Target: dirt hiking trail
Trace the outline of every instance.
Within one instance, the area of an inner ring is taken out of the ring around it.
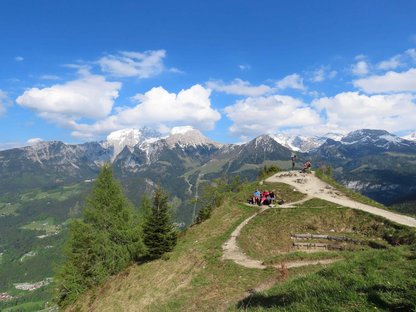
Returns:
[[[292,186],[298,191],[308,195],[302,200],[278,206],[275,208],[293,208],[306,201],[313,198],[318,198],[338,204],[347,207],[354,209],[362,210],[375,215],[381,216],[387,219],[400,224],[412,227],[416,227],[416,219],[357,202],[349,198],[341,192],[316,177],[314,173],[308,174],[300,173],[296,171],[280,172],[267,179],[266,182],[281,182]],[[249,258],[239,247],[237,243],[237,238],[240,234],[243,227],[248,224],[251,220],[259,214],[271,208],[267,206],[262,206],[259,211],[243,221],[232,233],[230,238],[223,244],[223,260],[231,260],[238,264],[248,268],[263,269],[268,267],[261,261]],[[322,259],[324,260],[306,261],[300,261],[284,262],[286,268],[300,267],[306,265],[329,264],[341,259]],[[279,268],[282,264],[272,266]]]
[[[281,182],[293,186],[299,191],[306,194],[312,198],[318,198],[338,204],[347,207],[364,211],[376,215],[381,216],[391,221],[411,227],[416,227],[416,219],[379,208],[357,202],[349,198],[341,192],[321,180],[315,176],[314,171],[310,174],[305,174],[294,171],[282,172],[274,175],[266,180],[266,182]]]

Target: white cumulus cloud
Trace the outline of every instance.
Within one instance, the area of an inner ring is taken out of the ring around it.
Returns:
[[[364,60],[360,59],[362,60],[358,60],[358,62],[352,66],[351,70],[354,75],[360,76],[365,75],[369,73],[369,67],[368,63]]]
[[[170,93],[162,87],[156,87],[143,94],[138,94],[133,98],[138,102],[137,106],[121,109],[115,114],[101,120],[93,124],[75,124],[71,127],[74,129],[73,136],[80,138],[92,138],[116,130],[124,128],[150,126],[163,131],[177,125],[190,125],[201,130],[210,130],[221,117],[220,113],[211,107],[210,94],[210,90],[205,88],[200,85],[195,85],[188,89],[182,90],[178,93]]]
[[[107,55],[99,59],[97,62],[100,66],[102,71],[118,77],[127,77],[148,78],[156,75],[162,72],[164,68],[163,60],[166,55],[166,50],[149,50],[151,51],[140,52],[122,51],[115,55]]]
[[[403,65],[401,61],[402,56],[401,55],[397,55],[395,56],[390,58],[390,59],[383,61],[378,64],[377,63],[377,68],[382,70],[386,70],[395,69]]]
[[[299,74],[295,73],[285,77],[277,82],[276,83],[276,87],[280,89],[285,89],[289,88],[299,90],[304,90],[306,89],[303,83],[303,79]]]
[[[412,92],[416,91],[416,68],[412,68],[408,70],[403,72],[390,71],[382,75],[374,75],[366,78],[358,79],[353,81],[353,85],[367,93],[371,93],[402,92]]]
[[[313,101],[311,105],[319,111],[325,112],[326,116],[324,127],[331,129],[339,129],[348,131],[365,128],[382,129],[394,132],[399,131],[413,129],[416,122],[416,109],[415,96],[411,94],[374,95],[370,96],[353,92],[344,92],[332,97],[324,97]]]
[[[294,128],[320,124],[319,116],[316,112],[300,100],[289,96],[274,95],[266,97],[252,97],[238,101],[233,105],[225,107],[225,112],[227,116],[233,123],[229,130],[234,134],[241,137],[251,136],[266,133],[275,133],[282,129],[289,128]]]
[[[311,80],[314,82],[321,82],[328,79],[332,79],[337,75],[337,71],[333,70],[330,70],[329,66],[322,66],[322,67],[312,72],[312,75]]]
[[[231,83],[227,84],[220,80],[216,80],[207,82],[206,86],[211,89],[218,92],[223,92],[227,94],[239,95],[250,96],[257,96],[266,94],[272,92],[273,90],[271,87],[263,84],[258,86],[251,85],[248,81],[244,81],[240,79],[234,79]]]
[[[40,89],[38,88],[32,88],[26,91],[15,100],[20,105],[32,109],[45,118],[59,119],[63,119],[67,118],[76,119],[83,117],[97,119],[107,116],[111,111],[113,107],[114,101],[118,96],[121,83],[117,82],[109,82],[102,76],[86,74],[76,80],[67,82],[63,84],[56,84],[50,87]]]

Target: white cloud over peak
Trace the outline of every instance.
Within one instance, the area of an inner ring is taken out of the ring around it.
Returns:
[[[353,81],[353,85],[367,93],[373,94],[376,93],[401,92],[412,92],[416,91],[416,68],[412,68],[408,70],[403,72],[390,71],[382,75],[374,75],[369,77],[358,79]]]
[[[344,133],[354,130],[364,128],[383,129],[393,132],[413,130],[416,123],[416,95],[410,93],[369,95],[361,94],[357,92],[343,92],[331,97],[322,97],[314,100],[310,103],[305,103],[298,99],[288,96],[275,95],[264,97],[253,97],[238,101],[233,105],[227,106],[224,110],[227,116],[233,123],[229,129],[231,133],[242,138],[246,138],[265,133],[288,132],[295,134],[320,135],[330,132]]]
[[[115,55],[110,54],[100,58],[97,62],[100,66],[102,71],[118,77],[127,77],[148,78],[157,75],[164,70],[163,58],[164,59],[166,55],[166,50],[149,50],[151,51],[140,52],[122,51]]]
[[[241,137],[263,134],[264,133],[275,133],[284,128],[294,128],[320,124],[319,116],[314,110],[306,106],[301,100],[288,96],[274,95],[266,97],[252,97],[238,101],[233,105],[225,107],[225,112],[227,116],[233,123],[229,129],[231,133]]]
[[[25,142],[29,145],[34,145],[38,143],[43,142],[44,140],[40,138],[32,138],[28,140]]]
[[[178,93],[170,93],[161,87],[156,87],[143,94],[139,94],[134,97],[139,103],[136,106],[122,109],[115,114],[101,120],[93,124],[74,124],[72,127],[74,136],[80,138],[93,138],[106,133],[123,128],[149,126],[163,131],[177,125],[187,124],[201,130],[210,130],[221,117],[220,113],[211,107],[210,94],[210,90],[205,88],[200,85],[195,85],[188,89],[182,90]]]
[[[96,119],[102,118],[108,115],[111,111],[113,107],[114,101],[118,96],[121,83],[117,82],[109,82],[102,76],[88,74],[82,75],[79,79],[61,84],[56,84],[50,87],[42,88],[32,88],[26,91],[15,100],[19,105],[36,111],[40,116],[57,121],[61,121],[67,119],[77,119],[82,117]]]
[[[251,85],[248,81],[244,81],[240,79],[234,79],[231,83],[227,84],[220,80],[207,81],[206,86],[215,91],[219,92],[223,92],[227,94],[239,95],[250,96],[258,96],[273,92],[273,90],[270,86],[264,85],[255,86]]]
[[[306,89],[303,83],[303,79],[299,74],[295,73],[285,77],[277,82],[276,83],[276,87],[280,89],[285,89],[289,88],[299,90],[304,90]]]
[[[351,70],[354,75],[360,76],[365,75],[369,73],[369,67],[368,63],[364,60],[360,58],[356,64],[352,65],[352,66]]]
[[[326,116],[323,126],[330,129],[340,129],[347,131],[364,128],[384,129],[390,131],[399,131],[413,129],[416,122],[416,109],[415,96],[411,94],[374,95],[370,96],[361,94],[357,92],[342,92],[333,97],[324,97],[313,101],[312,104],[317,110],[325,112]]]

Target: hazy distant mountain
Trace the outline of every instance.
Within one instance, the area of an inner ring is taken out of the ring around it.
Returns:
[[[383,203],[388,204],[399,201],[404,198],[416,193],[416,166],[414,165],[416,160],[416,142],[406,140],[382,130],[372,130],[364,129],[351,132],[340,141],[328,140],[311,154],[316,165],[323,164],[331,164],[334,168],[334,172],[335,178],[345,185]]]

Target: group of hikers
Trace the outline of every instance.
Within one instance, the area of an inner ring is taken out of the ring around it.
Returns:
[[[265,191],[261,192],[257,189],[247,201],[250,204],[256,204],[260,206],[263,205],[267,205],[274,208],[274,204],[276,200],[276,197],[275,190],[270,191],[266,190]],[[310,169],[312,165],[310,160],[307,160],[304,164],[302,169],[300,171],[301,173],[305,173]],[[296,158],[297,158],[296,154],[292,154],[291,158],[292,162],[292,170],[296,169],[295,168],[296,162]],[[276,203],[280,205],[284,203],[283,199],[278,199]]]
[[[249,205],[250,204],[256,204],[260,206],[262,205],[266,205],[273,206],[274,204],[275,198],[276,200],[275,190],[270,191],[266,190],[262,192],[261,192],[257,189],[248,200]]]

